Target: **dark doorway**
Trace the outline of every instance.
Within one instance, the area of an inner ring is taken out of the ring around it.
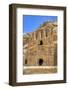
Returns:
[[[25,64],[27,64],[27,59],[25,59]]]
[[[57,45],[56,45],[54,53],[54,66],[57,66]]]
[[[43,59],[39,59],[39,65],[42,65],[43,63]]]
[[[40,45],[43,45],[43,41],[41,39],[40,41]]]

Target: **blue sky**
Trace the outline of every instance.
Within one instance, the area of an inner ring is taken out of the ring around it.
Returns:
[[[24,15],[23,18],[23,23],[24,21],[23,27],[24,31],[22,32],[26,33],[35,31],[39,26],[45,22],[50,21],[57,21],[57,16],[44,16],[32,15]]]

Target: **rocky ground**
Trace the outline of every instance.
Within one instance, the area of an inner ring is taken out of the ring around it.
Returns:
[[[23,74],[44,74],[53,73],[57,73],[57,67],[55,66],[32,66],[34,67],[30,66],[32,67],[27,66],[29,67],[24,67],[23,70]]]

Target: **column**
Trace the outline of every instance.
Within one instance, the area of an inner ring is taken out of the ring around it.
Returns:
[[[43,30],[43,34],[44,38],[46,38],[46,34],[45,30]]]
[[[41,32],[39,30],[39,39],[41,39]]]
[[[36,32],[34,32],[34,40],[36,40]]]

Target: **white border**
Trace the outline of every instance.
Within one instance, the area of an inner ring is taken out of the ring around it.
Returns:
[[[35,9],[29,9],[31,10],[23,8],[22,10],[22,8],[18,8],[17,11],[17,26],[16,24],[17,28],[17,65],[16,66],[17,70],[16,77],[17,75],[16,80],[18,82],[27,82],[40,81],[44,81],[59,80],[63,80],[63,27],[64,29],[63,24],[64,26],[63,21],[64,21],[63,18],[63,11],[61,10],[62,11],[56,10],[49,10],[45,9],[47,10]],[[57,16],[58,18],[58,34],[57,32],[58,36],[58,54],[57,52],[58,56],[58,60],[57,58],[58,62],[58,73],[50,74],[42,74],[28,75],[24,75],[22,74],[23,70],[23,52],[22,54],[23,50],[22,44],[23,42],[23,35],[22,37],[23,33],[23,30],[22,32],[23,26],[23,18],[22,17],[24,14],[29,15],[39,15],[46,16],[44,15]]]

